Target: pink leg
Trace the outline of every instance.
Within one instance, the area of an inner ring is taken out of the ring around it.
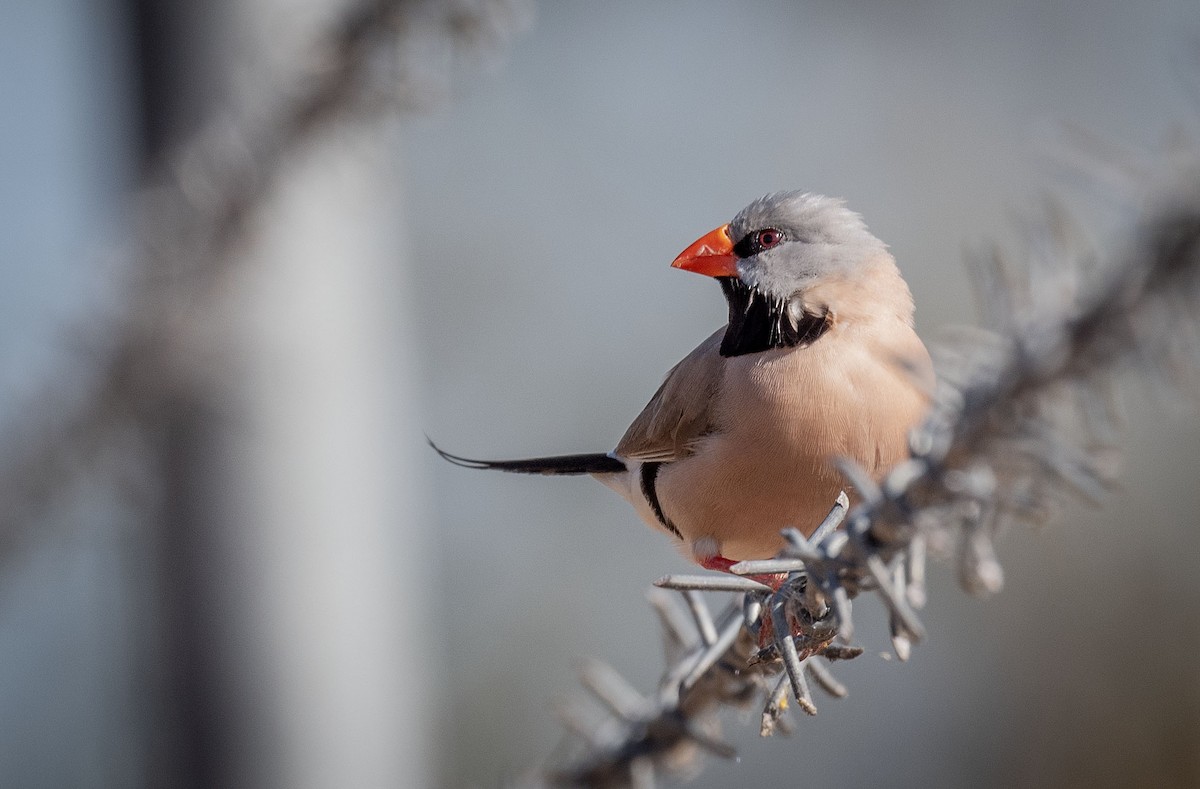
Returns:
[[[724,572],[728,573],[733,565],[738,563],[735,561],[727,558],[718,554],[699,559],[698,562],[703,568],[710,570]]]
[[[722,572],[731,573],[730,568],[739,562],[718,554],[701,559],[697,562],[705,569]],[[787,575],[783,573],[772,573],[770,574],[755,574],[744,576],[777,590],[786,579]]]

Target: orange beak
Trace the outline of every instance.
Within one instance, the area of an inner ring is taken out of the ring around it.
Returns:
[[[672,263],[672,267],[712,277],[737,276],[737,257],[733,251],[733,243],[726,224],[705,235],[682,252]]]

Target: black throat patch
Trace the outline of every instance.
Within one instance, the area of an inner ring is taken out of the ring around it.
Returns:
[[[722,340],[720,354],[724,357],[732,357],[774,349],[810,345],[821,337],[831,326],[828,314],[814,314],[801,311],[798,316],[789,309],[789,300],[767,295],[747,285],[738,277],[720,277],[718,279],[729,306],[728,326]]]

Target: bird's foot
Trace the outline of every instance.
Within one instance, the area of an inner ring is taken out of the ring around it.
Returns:
[[[811,625],[807,626],[790,614],[787,619],[789,634],[798,640],[797,647],[799,655],[802,660],[814,654],[820,653],[834,638],[836,631],[830,631],[827,638],[815,634]],[[763,616],[759,627],[758,638],[759,653],[777,654],[775,647],[776,638],[773,617]],[[696,556],[696,561],[705,569],[733,574],[731,568],[739,562],[718,554],[705,557]],[[788,573],[769,573],[740,576],[749,578],[768,586],[777,592],[788,578]]]
[[[789,634],[794,640],[800,660],[804,660],[815,654],[820,655],[830,646],[836,636],[836,631],[830,631],[827,635],[813,631],[812,626],[806,626],[794,617],[787,617]],[[768,616],[762,618],[758,633],[758,656],[751,662],[757,662],[765,658],[773,658],[779,655],[773,619]],[[849,657],[858,656],[852,653]]]
[[[697,562],[705,569],[733,574],[731,568],[739,562],[717,554],[706,557],[697,557]],[[769,573],[767,574],[754,574],[742,576],[764,584],[777,591],[787,578],[787,573]]]

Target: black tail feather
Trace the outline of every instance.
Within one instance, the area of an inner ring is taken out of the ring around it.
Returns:
[[[432,440],[427,438],[429,444],[442,458],[456,465],[468,468],[497,470],[516,473],[552,475],[573,475],[599,473],[613,473],[625,471],[626,467],[622,461],[602,453],[579,454],[523,459],[490,461],[467,458],[451,454],[438,447]]]

